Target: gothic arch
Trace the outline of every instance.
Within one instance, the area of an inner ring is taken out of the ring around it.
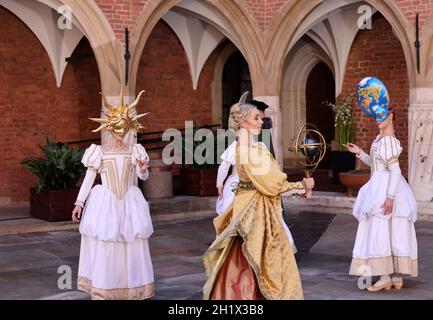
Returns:
[[[196,11],[192,13],[219,31],[232,42],[243,54],[248,62],[252,78],[254,73],[259,74],[259,70],[263,59],[263,41],[260,29],[255,20],[247,10],[235,1],[229,0],[211,0],[206,3],[202,2],[203,10],[208,10],[209,15],[201,15]],[[176,6],[180,7],[180,10],[191,10],[192,1],[184,2],[180,0],[156,1],[149,1],[144,8],[132,33],[131,45],[133,54],[130,67],[131,81],[130,89],[134,90],[140,58],[146,42],[150,34],[158,21],[172,9]],[[193,80],[198,79],[198,75],[193,75]]]
[[[293,154],[288,151],[293,139],[295,139],[297,131],[300,129],[299,125],[306,122],[306,90],[308,78],[313,68],[320,62],[325,63],[333,73],[335,78],[334,66],[328,55],[317,44],[305,37],[298,42],[290,53],[290,59],[286,59],[283,71],[283,78],[281,94],[281,104],[283,123],[282,133],[283,141],[283,147],[284,167],[297,167],[297,159]]]
[[[57,9],[53,1],[36,1],[14,0],[0,0],[0,5],[9,11],[25,24],[28,28],[37,38],[43,47],[50,61],[56,81],[57,87],[61,86],[63,75],[67,65],[65,58],[70,56],[84,35],[81,27],[79,23],[71,24],[71,29],[64,31],[56,26],[57,21],[61,16],[51,9]],[[61,4],[57,3],[58,7]]]
[[[214,124],[221,123],[222,119],[222,77],[225,64],[229,58],[237,49],[232,43],[228,43],[222,50],[217,59],[214,69],[214,75],[211,86],[212,94],[212,123]]]
[[[319,5],[326,6],[332,5],[331,1],[325,2],[321,0],[290,0],[282,8],[281,14],[274,17],[269,27],[269,33],[274,35],[269,41],[268,46],[266,64],[275,77],[273,87],[279,89],[282,78],[281,70],[293,39],[299,27],[302,23]],[[396,3],[390,1],[374,0],[366,0],[365,2],[371,5],[385,17],[392,27],[402,46],[408,70],[409,83],[411,88],[416,87],[417,78],[416,77],[415,54],[412,44],[414,41],[414,27],[409,22]],[[339,3],[353,4],[361,1],[345,0],[347,1],[339,1]],[[317,15],[316,20],[321,16],[316,12]]]
[[[58,2],[70,7],[74,17],[78,22],[84,34],[90,42],[92,48],[97,62],[101,80],[101,87],[103,92],[108,96],[119,94],[119,88],[122,82],[123,68],[123,48],[120,42],[116,37],[110,24],[102,11],[94,1],[58,0]],[[38,0],[46,2],[48,0]]]

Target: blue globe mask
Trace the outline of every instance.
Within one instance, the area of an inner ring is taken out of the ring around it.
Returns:
[[[372,109],[373,114],[372,116],[374,117],[375,121],[379,123],[385,121],[389,115],[390,114],[394,111],[390,110],[388,110],[380,106],[373,106]]]
[[[357,86],[356,91],[357,100],[358,104],[365,113],[369,116],[374,118],[376,122],[383,122],[393,110],[389,110],[389,96],[388,91],[384,84],[378,79],[374,77],[367,77],[362,79]]]

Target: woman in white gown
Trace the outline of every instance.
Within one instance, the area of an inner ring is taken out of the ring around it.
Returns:
[[[143,180],[148,178],[148,162],[149,158],[144,148],[140,144],[126,145],[123,141],[126,133],[130,130],[136,130],[141,127],[137,120],[141,116],[137,116],[131,111],[138,101],[140,94],[134,104],[128,107],[124,105],[122,93],[120,106],[111,106],[104,100],[108,111],[106,119],[91,119],[103,123],[95,132],[105,127],[112,135],[109,143],[101,146],[93,144],[86,150],[81,162],[88,168],[73,210],[72,219],[77,223],[81,217],[81,211],[84,206],[80,225],[81,243],[77,285],[79,290],[89,293],[92,299],[146,299],[154,296],[154,278],[148,240],[154,231],[149,212],[149,207],[140,190],[137,186],[137,177]],[[100,173],[102,184],[92,187],[97,173]]]
[[[353,209],[353,214],[359,222],[353,253],[353,257],[349,273],[358,276],[382,276],[374,285],[366,288],[370,291],[390,290],[393,285],[396,289],[401,289],[403,285],[403,275],[407,276],[416,277],[418,272],[417,257],[417,242],[414,224],[417,218],[417,205],[411,190],[408,184],[401,174],[398,159],[402,151],[401,143],[394,135],[394,129],[393,124],[394,112],[386,107],[377,109],[373,108],[369,114],[375,117],[380,133],[373,142],[369,154],[367,154],[354,144],[348,144],[348,150],[356,154],[359,159],[371,167],[371,178],[360,190]]]

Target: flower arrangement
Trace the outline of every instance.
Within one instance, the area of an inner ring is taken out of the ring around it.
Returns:
[[[350,142],[353,142],[354,132],[354,124],[352,114],[352,107],[353,95],[349,94],[344,97],[337,98],[337,103],[332,103],[328,101],[324,101],[323,104],[331,108],[334,113],[334,125],[337,133],[338,151],[347,151],[347,147],[343,146]]]

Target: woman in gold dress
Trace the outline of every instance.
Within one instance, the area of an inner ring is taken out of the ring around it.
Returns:
[[[287,175],[281,171],[278,164],[269,152],[264,144],[256,141],[255,136],[261,132],[262,121],[258,109],[250,104],[234,104],[230,110],[229,126],[238,134],[237,159],[236,164],[240,181],[235,188],[236,194],[233,204],[221,215],[214,220],[217,237],[204,255],[204,263],[208,277],[203,290],[203,298],[214,300],[254,300],[259,299],[276,300],[303,299],[302,286],[292,247],[282,224],[281,199],[280,194],[287,192],[302,193],[314,187],[314,180],[310,178],[294,183],[286,181]]]

